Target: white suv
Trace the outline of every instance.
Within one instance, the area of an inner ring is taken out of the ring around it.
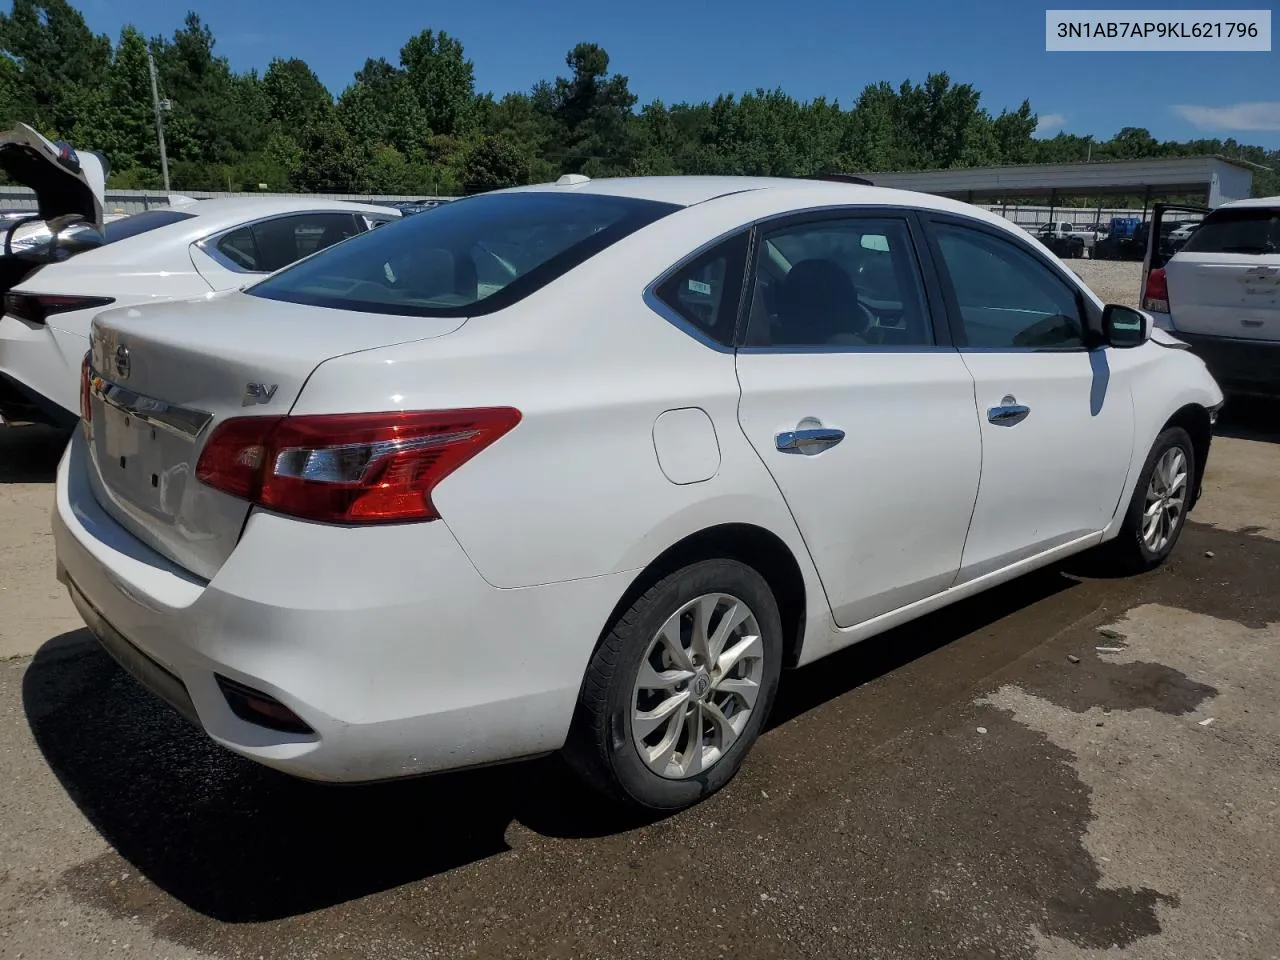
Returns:
[[[1228,393],[1280,396],[1280,196],[1231,202],[1211,211],[1191,233],[1185,244],[1161,267],[1149,272],[1143,300],[1144,308],[1153,313],[1157,325],[1174,333],[1200,355]]]

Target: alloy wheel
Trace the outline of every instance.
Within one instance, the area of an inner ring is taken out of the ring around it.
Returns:
[[[1187,456],[1181,447],[1175,446],[1166,450],[1157,461],[1148,485],[1141,529],[1141,535],[1146,548],[1157,555],[1167,548],[1175,533],[1184,513],[1189,472]]]
[[[727,593],[709,593],[686,602],[668,618],[650,642],[639,667],[632,698],[631,725],[633,741],[642,760],[653,773],[669,779],[687,779],[705,771],[724,757],[747,725],[760,693],[764,672],[764,646],[757,617],[744,601]]]

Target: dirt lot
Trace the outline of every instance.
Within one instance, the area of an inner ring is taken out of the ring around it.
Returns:
[[[11,658],[0,665],[0,958],[197,957],[332,960],[491,957],[645,957],[684,952],[706,957],[1041,958],[1080,960],[1276,960],[1280,955],[1280,592],[1280,419],[1273,408],[1241,412],[1216,441],[1204,499],[1169,565],[1132,580],[1092,580],[1075,567],[1035,574],[787,677],[773,724],[730,789],[695,810],[651,825],[618,821],[583,795],[555,760],[369,789],[300,785],[237,759],[207,741],[126,679],[83,633],[55,585],[46,528],[56,438],[37,432],[0,436],[0,630]]]
[[[1116,261],[1098,261],[1087,259],[1073,259],[1066,262],[1068,267],[1076,273],[1104,302],[1122,304],[1138,307],[1142,272],[1142,262]]]

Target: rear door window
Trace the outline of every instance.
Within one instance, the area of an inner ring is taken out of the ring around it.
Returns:
[[[352,213],[322,212],[279,217],[235,229],[222,236],[216,243],[217,250],[237,267],[248,272],[272,272],[362,232],[364,227]]]
[[[1183,251],[1190,253],[1280,254],[1280,207],[1247,207],[1236,209],[1224,209],[1208,214],[1183,247]]]
[[[906,220],[898,218],[851,216],[790,224],[765,233],[758,249],[746,345],[756,347],[887,347],[932,345],[934,332],[924,305],[919,269]]]
[[[330,212],[326,213],[313,213],[277,218],[254,225],[252,229],[258,257],[258,270],[272,272],[360,233],[354,214]]]

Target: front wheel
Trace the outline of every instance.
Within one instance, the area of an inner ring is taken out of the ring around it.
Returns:
[[[772,705],[780,675],[783,648],[780,615],[768,583],[754,569],[734,560],[720,559],[694,563],[663,578],[647,590],[619,617],[590,661],[565,753],[567,761],[588,783],[622,803],[647,810],[672,811],[692,805],[720,789],[734,776],[761,730]]]
[[[1197,479],[1193,444],[1187,432],[1179,427],[1169,427],[1155,441],[1141,472],[1120,531],[1114,540],[1104,545],[1103,552],[1110,565],[1121,573],[1138,573],[1161,566],[1172,551],[1183,529]]]

